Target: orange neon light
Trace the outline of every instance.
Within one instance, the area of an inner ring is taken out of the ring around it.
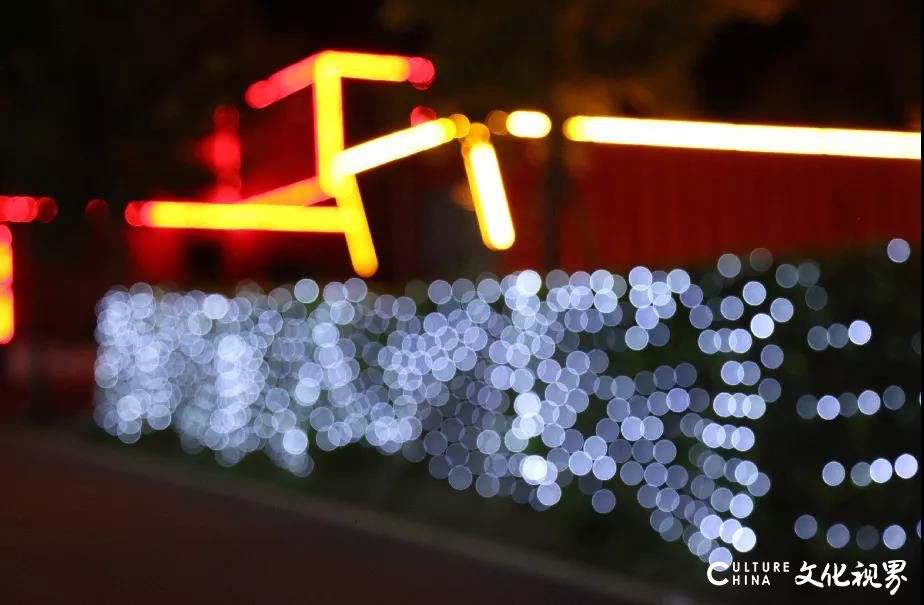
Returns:
[[[507,115],[505,122],[506,131],[511,135],[522,138],[542,138],[546,136],[550,133],[552,126],[552,122],[548,115],[539,111],[517,110]]]
[[[462,150],[465,168],[483,242],[489,248],[495,250],[506,250],[514,244],[515,233],[496,153],[492,144],[486,139],[463,143]]]
[[[131,202],[126,208],[125,214],[127,222],[133,226],[141,226],[166,228],[226,230],[253,230],[287,232],[343,233],[347,224],[340,210],[335,207],[309,207],[273,204],[188,202],[175,201]]]
[[[576,141],[601,143],[757,152],[887,158],[921,160],[921,134],[912,132],[881,131],[736,124],[607,117],[574,116],[564,121],[563,130],[567,138]]]
[[[14,300],[12,287],[13,273],[13,259],[12,236],[10,229],[4,225],[0,224],[0,344],[5,344],[11,341],[15,328]]]

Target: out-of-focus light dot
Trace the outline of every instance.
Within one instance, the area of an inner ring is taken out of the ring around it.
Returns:
[[[309,278],[305,278],[298,281],[294,287],[294,292],[296,299],[303,303],[308,304],[313,303],[318,297],[320,292],[318,284],[313,280]]]
[[[747,304],[754,306],[760,305],[765,301],[767,294],[765,286],[761,283],[756,281],[750,281],[743,288],[742,296]]]
[[[730,278],[736,277],[741,272],[741,261],[739,257],[730,253],[726,253],[719,258],[716,266],[718,271],[723,277]]]
[[[750,515],[754,508],[753,501],[750,497],[745,494],[738,494],[733,497],[729,505],[729,510],[736,518],[743,519]]]
[[[448,302],[452,297],[452,288],[450,284],[443,280],[437,280],[432,282],[428,288],[428,296],[433,303],[438,304],[442,304]]]
[[[537,294],[543,281],[537,272],[530,270],[524,270],[516,277],[516,283],[518,291],[523,295],[530,296]]]
[[[629,285],[636,289],[646,289],[652,285],[652,274],[650,270],[643,266],[637,266],[630,270],[628,277],[629,279]]]
[[[830,526],[826,533],[826,539],[829,546],[836,549],[840,549],[847,545],[850,539],[850,533],[847,527],[841,523]]]
[[[835,397],[828,395],[824,395],[817,401],[817,413],[819,417],[825,420],[831,420],[837,417],[840,413],[840,402]]]
[[[862,526],[856,533],[855,539],[858,547],[862,550],[872,550],[878,544],[879,538],[879,532],[875,527],[869,526]]]
[[[830,486],[835,486],[839,485],[845,480],[846,472],[842,464],[835,461],[830,461],[822,468],[822,478],[825,483]]]
[[[764,248],[757,248],[752,251],[749,257],[750,264],[753,270],[760,272],[766,271],[773,265],[773,257],[770,251]]]
[[[721,529],[722,521],[718,515],[712,514],[706,516],[700,521],[699,526],[700,531],[706,538],[715,539],[719,537]]]
[[[302,454],[308,448],[308,440],[305,432],[299,429],[294,428],[285,432],[283,439],[283,446],[287,453],[294,455]]]
[[[803,261],[798,268],[798,282],[805,287],[814,286],[818,281],[820,277],[820,268],[815,262],[809,261]]]
[[[792,318],[794,310],[793,304],[787,298],[776,298],[771,302],[770,313],[773,319],[778,322],[783,323],[787,322]]]
[[[346,297],[348,301],[355,303],[362,301],[368,295],[368,290],[365,282],[359,278],[354,277],[347,280],[344,284],[344,289],[346,293]]]
[[[893,471],[891,463],[884,458],[879,458],[870,463],[870,478],[877,483],[885,483],[892,477]]]
[[[753,549],[756,544],[757,538],[753,530],[747,527],[743,527],[734,532],[732,540],[732,546],[738,551],[744,553],[748,552]]]
[[[649,339],[649,332],[640,326],[631,326],[625,333],[625,340],[626,346],[633,350],[639,350],[643,349],[648,345]]]
[[[794,524],[794,533],[801,539],[806,540],[815,536],[817,532],[818,528],[817,522],[813,516],[805,514],[797,518]]]
[[[905,404],[905,393],[901,388],[895,385],[892,385],[885,388],[882,396],[882,403],[887,409],[894,410],[900,409]]]
[[[827,348],[829,343],[827,330],[821,326],[815,326],[810,328],[807,334],[807,342],[810,348],[815,351],[821,351]]]
[[[545,478],[548,471],[547,462],[541,456],[535,455],[530,455],[523,459],[520,470],[522,477],[529,482],[535,483],[539,483]]]
[[[852,483],[858,487],[864,487],[870,484],[871,480],[870,473],[870,464],[863,462],[857,462],[851,469],[850,476]]]
[[[691,284],[691,280],[689,274],[685,271],[681,269],[674,269],[668,273],[667,280],[668,285],[672,292],[679,294],[685,293],[689,288]]]
[[[867,390],[861,393],[858,397],[858,407],[861,412],[866,415],[871,415],[875,413],[880,409],[881,401],[879,395],[873,391]]]
[[[452,488],[460,491],[468,488],[472,482],[472,473],[467,467],[461,466],[455,466],[450,470],[447,478],[449,483]]]
[[[778,266],[774,277],[779,285],[784,288],[792,288],[797,284],[799,275],[797,270],[792,264],[783,264]]]
[[[578,451],[573,453],[572,453],[568,461],[569,470],[575,475],[580,476],[586,475],[591,471],[593,462],[589,455],[583,451]]]
[[[849,341],[848,331],[847,327],[839,323],[835,323],[828,328],[827,335],[828,344],[837,349],[843,348]]]
[[[918,470],[918,463],[916,458],[910,454],[902,454],[896,458],[894,465],[895,474],[902,479],[908,479],[914,476]]]
[[[813,285],[813,286],[808,287],[805,293],[805,301],[807,306],[811,309],[817,311],[821,310],[827,305],[828,299],[827,291],[823,287]]]
[[[904,263],[910,258],[911,248],[909,244],[905,239],[895,238],[890,241],[887,246],[887,255],[890,260],[895,263]]]
[[[890,525],[882,531],[882,542],[889,550],[897,550],[904,546],[906,539],[906,533],[904,529],[897,525]]]
[[[600,489],[595,491],[592,497],[592,506],[597,513],[604,514],[611,512],[615,508],[616,502],[616,498],[613,492],[607,489]]]
[[[729,566],[731,565],[733,558],[731,553],[726,547],[718,547],[711,551],[709,558],[709,563],[718,565],[721,564],[725,566],[715,568],[723,572]]]
[[[866,321],[860,320],[856,320],[851,323],[848,329],[849,340],[856,345],[865,345],[871,340],[872,332],[870,325]]]
[[[751,319],[750,326],[751,331],[756,337],[764,339],[769,337],[774,332],[774,323],[771,317],[763,313],[758,313]]]
[[[784,356],[782,349],[773,343],[762,348],[760,357],[762,364],[769,369],[777,369],[783,364]]]
[[[738,320],[743,315],[744,307],[742,300],[734,296],[729,296],[724,298],[720,304],[720,311],[723,317],[732,321]]]
[[[560,500],[561,494],[561,487],[556,483],[541,484],[537,489],[536,496],[540,503],[546,506],[553,506]]]

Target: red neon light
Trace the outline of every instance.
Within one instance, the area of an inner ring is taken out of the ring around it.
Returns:
[[[419,105],[414,107],[410,113],[409,121],[412,126],[428,121],[436,120],[437,116],[436,111],[429,107]]]
[[[240,173],[241,165],[241,146],[238,132],[239,118],[238,111],[232,107],[223,105],[216,108],[213,114],[213,133],[200,141],[197,152],[200,160],[215,176],[215,187],[206,195],[209,199],[220,202],[235,201],[240,199],[242,185]]]
[[[54,219],[57,213],[57,206],[53,199],[46,197],[37,198],[29,196],[0,196],[0,222],[21,223],[36,221],[46,223]]]
[[[435,68],[432,62],[426,59],[419,57],[414,57],[409,60],[409,66],[408,81],[418,89],[424,89],[428,88],[435,78]]]
[[[284,68],[265,79],[252,84],[245,93],[245,100],[249,106],[259,109],[269,105],[314,84],[316,77],[316,63],[333,58],[339,77],[378,81],[398,82],[407,81],[416,86],[425,88],[434,80],[435,68],[430,61],[422,57],[409,57],[394,55],[340,51],[323,51]]]
[[[107,215],[109,211],[108,205],[103,199],[92,199],[86,204],[84,212],[87,217],[101,217]]]
[[[12,339],[15,329],[13,282],[13,246],[12,233],[6,225],[0,224],[0,344],[6,344]],[[35,221],[48,222],[56,216],[57,208],[53,199],[46,197],[37,198],[29,196],[0,196],[0,222],[23,223]]]

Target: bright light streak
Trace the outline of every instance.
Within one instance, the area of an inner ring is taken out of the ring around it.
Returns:
[[[456,127],[453,121],[447,118],[439,118],[388,134],[356,145],[342,151],[334,158],[332,167],[335,182],[382,165],[438,146],[454,139],[456,134]]]
[[[254,204],[295,205],[308,206],[330,198],[321,189],[316,176],[245,198],[240,202]]]
[[[538,111],[517,110],[510,113],[506,118],[506,129],[509,134],[517,137],[526,138],[542,138],[548,135],[552,128],[552,124],[548,115]]]
[[[343,214],[342,219],[347,245],[354,270],[360,277],[368,277],[374,274],[378,268],[378,262],[372,236],[368,224],[358,185],[355,178],[351,177],[347,179],[338,193],[337,200],[338,207]]]
[[[503,250],[511,247],[515,239],[515,234],[497,157],[493,145],[486,141],[478,141],[470,144],[463,144],[463,159],[483,241],[488,248],[495,250]]]
[[[12,287],[13,273],[13,259],[12,236],[10,229],[4,225],[0,225],[0,344],[5,344],[11,341],[15,327],[14,300]]]
[[[5,344],[11,341],[15,330],[14,298],[13,287],[13,252],[12,233],[6,225],[0,224],[0,344]],[[49,197],[13,196],[0,196],[0,222],[23,223],[35,221],[46,223],[52,220],[57,214],[57,207],[55,201]]]
[[[344,232],[344,221],[337,207],[304,207],[300,206],[242,203],[221,203],[162,201],[132,202],[125,209],[125,218],[130,225],[163,228],[230,230],[259,230],[264,231],[340,233]]]
[[[453,120],[441,119],[425,123],[345,149],[342,82],[344,78],[391,82],[407,81],[419,88],[426,88],[436,75],[433,64],[425,58],[340,51],[324,51],[283,69],[268,78],[249,87],[245,95],[246,102],[254,108],[264,107],[310,85],[313,90],[317,180],[302,181],[292,190],[284,188],[246,200],[255,203],[297,203],[301,197],[308,200],[334,198],[340,212],[339,223],[345,236],[354,270],[361,276],[370,276],[378,269],[378,263],[359,188],[355,175],[365,170],[429,149],[452,139],[458,131]],[[137,218],[137,211],[126,215],[127,220]]]
[[[314,94],[316,160],[318,185],[323,193],[335,198],[337,205],[343,212],[343,230],[354,271],[361,276],[370,276],[376,272],[378,263],[358,184],[353,176],[344,179],[338,185],[333,173],[333,163],[338,154],[344,150],[344,124],[341,73],[338,68],[336,55],[327,55],[327,59],[318,61],[315,65]]]
[[[921,134],[912,132],[879,131],[735,124],[606,117],[575,116],[565,121],[563,128],[566,137],[575,141],[617,144],[758,152],[911,159],[921,160]]]
[[[408,81],[416,85],[426,85],[433,79],[434,69],[431,62],[424,58],[391,55],[337,51],[323,51],[289,66],[250,86],[245,93],[245,99],[250,106],[256,108],[263,108],[292,94],[317,83],[318,72],[326,72],[331,76],[335,72],[337,77],[390,82],[399,82]]]
[[[342,103],[342,85],[339,73],[331,66],[327,69],[322,61],[316,66],[317,72],[313,88],[314,96],[314,114],[317,175],[322,191],[332,196],[336,196],[332,169],[333,159],[345,148],[344,119]]]

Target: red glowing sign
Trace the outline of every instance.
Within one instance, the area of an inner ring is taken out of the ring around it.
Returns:
[[[53,199],[46,197],[37,198],[28,196],[0,196],[0,344],[5,344],[11,341],[15,330],[15,305],[13,289],[13,239],[11,230],[4,223],[25,223],[35,221],[46,223],[52,220],[57,214],[57,207]]]

